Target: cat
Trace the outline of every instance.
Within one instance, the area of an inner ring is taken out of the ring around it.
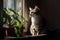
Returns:
[[[29,16],[31,19],[31,21],[30,32],[32,35],[32,36],[37,35],[41,34],[40,33],[40,29],[42,25],[42,23],[40,13],[40,8],[37,6],[35,6],[33,10],[30,6],[29,9]]]

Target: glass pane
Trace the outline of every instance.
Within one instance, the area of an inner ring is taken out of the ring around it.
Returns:
[[[22,0],[16,0],[16,11],[20,14],[18,15],[22,15]],[[21,16],[17,17],[20,19],[21,19]]]
[[[22,13],[22,0],[4,0],[3,4],[3,8],[9,8],[14,9],[18,12]]]
[[[3,4],[4,3],[3,7],[4,5],[4,8],[9,8],[14,9],[14,0],[4,0]]]
[[[16,0],[16,10],[17,12],[21,12],[22,10],[22,0]]]

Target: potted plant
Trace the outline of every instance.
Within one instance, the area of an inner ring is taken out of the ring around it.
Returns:
[[[17,37],[20,37],[22,35],[22,30],[23,30],[23,21],[26,21],[25,18],[23,18],[23,16],[19,15],[15,10],[9,9],[8,8],[4,8],[2,11],[3,11],[1,19],[2,19],[2,25],[3,25],[3,27],[5,27],[5,28],[10,28],[13,27],[15,31],[15,33]],[[21,20],[18,19],[18,16],[21,16]],[[22,21],[21,21],[22,20]]]

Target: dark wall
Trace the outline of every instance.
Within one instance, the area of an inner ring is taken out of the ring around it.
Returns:
[[[41,8],[40,6],[41,10],[41,14],[47,19],[48,23],[47,24],[51,27],[52,26],[56,27],[57,30],[57,28],[60,29],[60,0],[41,0],[40,3]]]
[[[3,8],[3,0],[0,0],[0,8]]]
[[[48,39],[51,39],[52,36],[53,40],[60,40],[60,0],[44,0],[46,1],[42,0],[41,2],[42,10],[42,14],[43,14],[47,15],[45,16],[48,21],[47,25],[48,25],[49,32],[49,36],[50,38]]]
[[[0,39],[3,38],[4,38],[4,30],[1,25],[1,19],[0,22]],[[1,16],[2,12],[2,10],[1,10],[3,7],[3,0],[0,0],[0,16]],[[1,18],[1,17],[0,17],[0,18]]]
[[[29,7],[33,7],[33,9],[35,5],[40,5],[40,0],[28,0],[30,1],[26,0],[25,1],[26,5]]]
[[[59,25],[60,27],[60,4],[59,0],[48,0],[46,1],[47,11],[48,23],[50,25],[54,25],[58,28],[59,27],[60,29]]]

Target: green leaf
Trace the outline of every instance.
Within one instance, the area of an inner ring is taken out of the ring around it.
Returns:
[[[20,23],[18,20],[14,20],[16,21],[16,26],[20,28],[22,27],[21,21]]]

